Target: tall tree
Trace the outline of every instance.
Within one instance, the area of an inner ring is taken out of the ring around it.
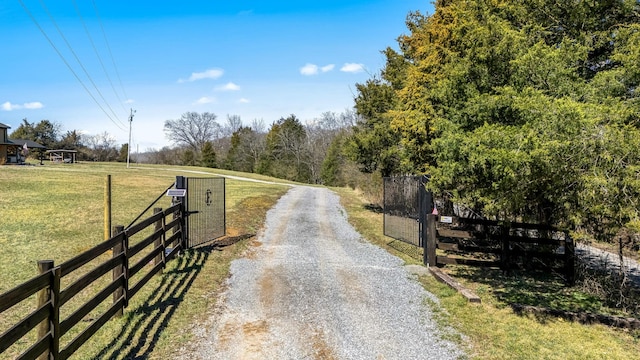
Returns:
[[[407,19],[409,34],[398,37],[399,51],[385,50],[387,61],[381,75],[358,87],[356,109],[363,118],[348,143],[349,154],[368,172],[380,168],[387,153],[394,160],[385,172],[427,172],[431,174],[430,187],[489,216],[538,221],[590,229],[593,234],[610,236],[623,227],[640,227],[638,206],[640,159],[633,150],[640,135],[640,94],[637,90],[640,80],[640,4],[634,0],[590,1],[526,0],[516,2],[503,0],[437,0],[433,15],[410,14]]]
[[[22,123],[8,136],[13,139],[17,139],[30,140],[35,141],[36,137],[34,125],[27,120],[27,118],[23,118]]]
[[[286,118],[282,118],[273,124],[266,137],[266,150],[260,161],[257,172],[287,179],[304,182],[309,182],[311,178],[309,166],[309,156],[306,145],[307,141],[307,135],[304,127],[297,117],[293,114]]]
[[[95,161],[113,161],[117,160],[119,153],[118,149],[116,147],[117,143],[115,138],[107,132],[103,132],[92,136],[87,136],[87,142],[89,153],[88,157]]]
[[[195,154],[199,154],[202,148],[207,141],[212,141],[219,138],[221,127],[216,121],[217,115],[207,112],[202,113],[192,112],[187,112],[182,115],[180,119],[166,120],[164,124],[164,131],[168,139],[180,146],[188,146]]]
[[[216,153],[213,146],[212,142],[208,141],[203,145],[202,149],[202,153],[201,160],[202,166],[206,167],[213,168],[217,166],[217,160]]]
[[[73,130],[71,131],[67,131],[61,138],[56,147],[61,149],[72,150],[79,150],[84,145],[81,133],[77,130]]]

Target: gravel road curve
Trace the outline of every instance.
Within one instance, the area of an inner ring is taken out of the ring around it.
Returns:
[[[383,250],[366,242],[349,224],[336,194],[326,189],[294,186],[268,213],[264,229],[257,239],[256,246],[248,256],[234,261],[231,266],[231,275],[214,313],[196,333],[197,349],[188,355],[189,359],[451,359],[466,357],[459,346],[445,339],[436,326],[428,302],[437,303],[437,299],[423,289],[404,267],[402,261]]]

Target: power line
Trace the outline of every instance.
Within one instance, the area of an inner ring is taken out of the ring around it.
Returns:
[[[123,102],[116,90],[112,80],[104,64],[87,26],[81,13],[76,1],[72,0],[74,6],[77,14],[81,22],[94,51],[108,80],[113,91],[117,99],[123,110],[126,112]]]
[[[51,39],[40,25],[31,12],[27,7],[22,0],[18,0],[25,11],[37,27],[42,34],[53,48],[64,63],[84,89],[93,100],[96,104],[111,121],[122,131],[126,131],[121,125],[116,122],[102,106],[95,97],[86,86],[59,50]]]
[[[53,16],[45,4],[43,0],[40,0],[41,5],[48,15],[51,21],[57,30],[59,34],[78,63],[91,83],[98,94],[104,102],[114,116],[122,126],[126,126],[119,120],[117,115],[103,95],[95,83],[80,59],[77,55],[73,48],[58,25]]]
[[[122,81],[114,58],[105,32],[97,7],[95,3],[95,0],[91,0],[96,13],[96,16],[102,32],[108,52],[111,58],[120,86],[125,97],[128,101],[129,98],[122,83]]]

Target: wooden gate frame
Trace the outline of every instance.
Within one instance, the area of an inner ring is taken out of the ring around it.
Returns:
[[[438,256],[436,249],[459,251],[456,243],[444,243],[438,240],[441,236],[454,239],[467,238],[475,237],[470,231],[443,229],[438,229],[437,224],[441,217],[433,214],[427,215],[424,238],[426,239],[423,260],[424,264],[432,267],[450,264],[460,264],[474,266],[499,267],[507,272],[511,267],[511,260],[514,255],[511,244],[518,243],[556,245],[564,248],[564,254],[556,254],[548,252],[535,253],[548,258],[558,258],[564,260],[563,272],[567,283],[571,286],[575,283],[575,243],[566,230],[559,229],[548,225],[508,222],[450,217],[452,222],[463,222],[467,224],[473,224],[499,226],[501,231],[498,236],[487,234],[500,242],[499,261],[491,261],[476,259],[463,259],[447,256]],[[525,233],[530,230],[565,232],[564,239],[554,239],[546,237],[540,237],[516,236],[512,234],[512,229],[523,229]],[[477,252],[483,252],[481,248]],[[497,253],[488,250],[486,252]]]

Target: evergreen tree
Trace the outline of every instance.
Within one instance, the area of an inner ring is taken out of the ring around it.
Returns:
[[[201,151],[201,162],[202,166],[206,167],[213,168],[217,166],[217,162],[216,155],[213,145],[210,141],[208,141],[204,143],[204,144]]]

